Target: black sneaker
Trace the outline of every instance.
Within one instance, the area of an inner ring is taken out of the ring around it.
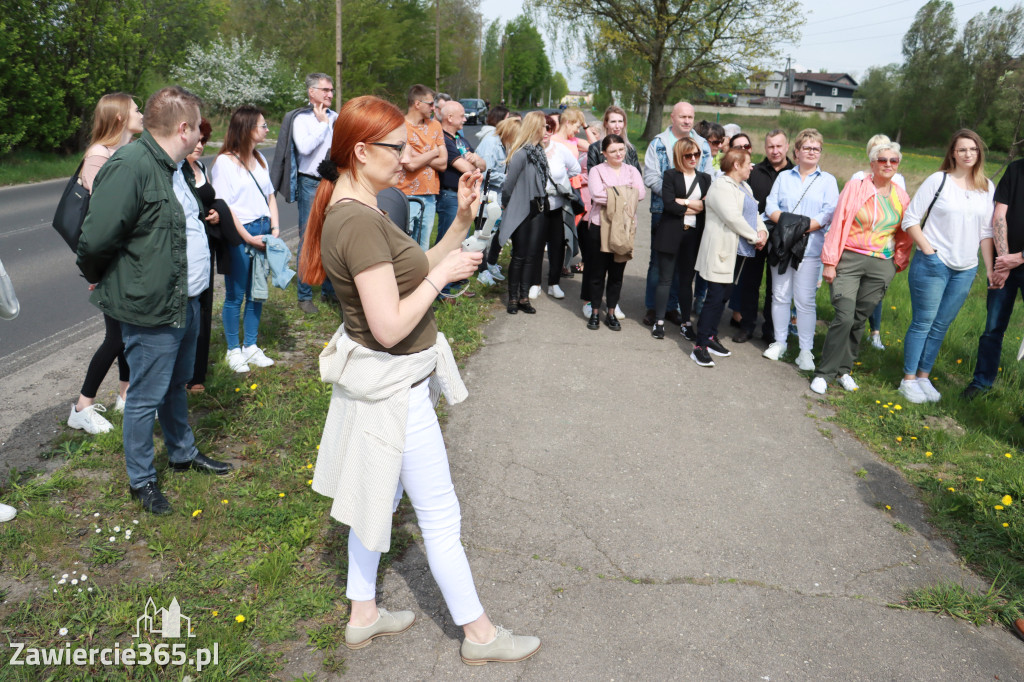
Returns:
[[[730,357],[732,352],[722,345],[715,335],[708,340],[707,347],[708,351],[711,353],[721,357]]]
[[[712,359],[706,347],[700,346],[694,346],[693,350],[690,355],[690,357],[697,365],[704,367],[714,367],[715,363]]]
[[[965,388],[962,393],[962,398],[969,401],[983,394],[985,390],[977,386],[972,383]]]
[[[651,334],[653,338],[658,339],[664,339],[665,335],[665,328],[663,322],[657,322],[652,328]]]
[[[692,343],[696,343],[697,337],[693,328],[692,325],[683,325],[679,328],[683,338]]]

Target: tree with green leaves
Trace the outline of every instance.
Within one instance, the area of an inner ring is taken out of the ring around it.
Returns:
[[[704,87],[709,74],[720,68],[744,71],[772,60],[779,56],[778,44],[782,35],[791,41],[798,38],[803,16],[798,0],[762,0],[756,3],[745,0],[529,0],[531,6],[544,10],[553,18],[555,25],[570,26],[578,38],[581,33],[592,32],[595,46],[600,50],[611,50],[640,57],[649,70],[648,114],[642,138],[650,140],[661,131],[663,110],[670,94],[681,86]]]
[[[505,50],[504,55],[504,84],[505,98],[508,102],[520,104],[532,107],[542,97],[547,95],[547,87],[552,73],[544,40],[530,17],[524,14],[517,17],[505,25],[504,30]]]

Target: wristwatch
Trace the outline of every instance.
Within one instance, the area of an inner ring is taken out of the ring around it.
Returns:
[[[685,199],[684,200],[683,205],[685,208],[689,208],[690,202],[691,201],[687,198]]]

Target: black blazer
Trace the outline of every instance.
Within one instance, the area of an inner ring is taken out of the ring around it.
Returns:
[[[657,252],[674,253],[678,251],[684,232],[683,218],[687,209],[674,200],[678,197],[685,197],[688,188],[683,173],[670,168],[663,174],[662,195],[664,207],[661,221],[653,236],[652,247]],[[712,180],[709,174],[697,171],[696,176],[702,199],[706,199]],[[698,235],[703,232],[706,210],[696,214],[696,231]]]

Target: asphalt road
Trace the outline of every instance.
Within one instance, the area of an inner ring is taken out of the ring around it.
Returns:
[[[76,267],[74,255],[52,228],[51,221],[66,181],[62,179],[33,184],[0,189],[0,257],[12,279],[21,305],[21,314],[16,320],[0,324],[0,380],[101,330],[103,326],[102,317],[89,302],[87,284]],[[297,239],[297,206],[279,200],[282,238],[290,242]],[[466,126],[466,135],[475,146],[478,126]],[[271,162],[276,151],[271,147],[261,150]],[[214,157],[204,157],[209,168]]]

